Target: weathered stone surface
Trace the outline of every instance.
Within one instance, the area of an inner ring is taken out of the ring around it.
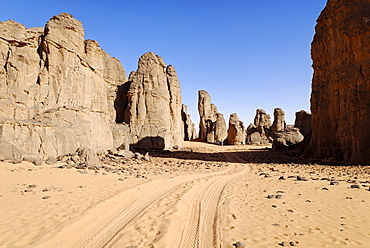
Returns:
[[[89,168],[101,168],[101,162],[99,158],[96,154],[96,153],[91,150],[92,149],[84,148],[80,148],[76,150],[76,151],[80,159],[80,163],[81,162],[85,163],[88,167]]]
[[[246,143],[250,145],[264,145],[272,142],[272,138],[270,134],[271,121],[271,117],[265,111],[261,109],[257,109],[256,111],[256,115],[254,119],[254,124],[250,124],[247,129],[247,132]]]
[[[311,104],[312,120],[312,135],[310,147],[307,153],[315,157],[338,161],[343,161],[353,163],[370,163],[370,86],[369,82],[370,76],[370,44],[369,40],[370,32],[370,0],[328,0],[327,4],[317,20],[316,31],[312,45],[311,54],[313,62],[314,74],[312,84]]]
[[[200,90],[198,93],[198,110],[200,119],[199,128],[199,136],[200,141],[213,142],[214,142],[214,137],[211,137],[207,139],[207,133],[213,133],[213,129],[212,124],[216,121],[216,117],[217,109],[215,105],[211,104],[211,99],[209,93],[204,90]]]
[[[217,143],[223,144],[227,138],[228,137],[228,133],[226,123],[223,114],[219,113],[216,113],[216,118],[214,132],[214,142]]]
[[[303,141],[304,137],[299,131],[299,129],[291,126],[289,126],[283,130],[277,131],[274,136],[273,145],[274,146],[272,146],[274,150],[278,150],[285,149],[291,146],[298,144]]]
[[[120,146],[119,142],[127,139],[127,135],[122,137],[113,137],[113,129],[122,130],[122,125],[115,127],[115,120],[114,99],[117,86],[126,81],[126,75],[122,66],[118,60],[111,57],[101,49],[96,41],[84,40],[84,30],[81,23],[68,14],[63,13],[51,18],[44,28],[26,28],[21,24],[12,21],[0,22],[0,135],[1,157],[14,156],[21,158],[25,156],[37,156],[42,158],[53,157],[68,153],[75,152],[78,147],[88,147],[94,151],[110,149],[115,146]]]
[[[273,123],[271,127],[271,132],[270,132],[273,137],[274,135],[277,131],[284,130],[286,126],[285,119],[285,112],[280,108],[275,108],[274,111],[274,119]]]
[[[211,99],[209,93],[201,89],[198,93],[198,109],[200,118],[199,129],[199,135],[198,137],[200,141],[211,143],[223,143],[227,137],[226,128],[226,123],[224,118],[222,114],[218,112],[217,107],[211,103]]]
[[[239,119],[236,113],[234,113],[230,115],[229,120],[229,126],[228,130],[227,143],[230,145],[238,145],[245,144],[246,137],[245,136],[245,130],[244,123],[241,121]]]
[[[305,138],[310,136],[311,134],[312,127],[311,122],[311,114],[303,110],[302,110],[295,113],[295,122],[294,126],[298,128],[299,128],[301,134],[303,134]]]
[[[188,107],[187,106],[183,104],[182,107],[182,112],[181,112],[183,124],[184,124],[184,140],[186,141],[195,139],[197,135],[196,134],[195,124],[191,121],[190,115],[187,113],[188,109]]]
[[[135,148],[146,149],[156,148],[157,149],[170,149],[182,146],[183,136],[183,126],[181,114],[182,104],[180,86],[175,69],[173,66],[166,66],[162,58],[149,51],[140,57],[138,64],[138,68],[136,72],[130,74],[129,82],[130,86],[127,92],[127,106],[124,115],[124,121],[129,124]]]

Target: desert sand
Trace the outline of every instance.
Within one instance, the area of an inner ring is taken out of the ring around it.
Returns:
[[[304,160],[291,152],[275,152],[260,146],[220,146],[195,142],[184,142],[184,149],[170,152],[151,152],[151,161],[135,160],[98,170],[78,170],[65,168],[62,162],[52,165],[43,164],[39,166],[26,162],[15,164],[0,162],[0,219],[0,247],[223,247],[227,248],[238,242],[244,243],[246,247],[278,247],[287,246],[308,247],[368,247],[370,243],[370,204],[370,166],[340,166]]]

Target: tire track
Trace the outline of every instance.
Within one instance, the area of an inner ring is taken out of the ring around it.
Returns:
[[[159,200],[165,197],[182,185],[186,184],[195,180],[207,178],[220,177],[233,172],[237,166],[235,165],[230,165],[229,169],[208,174],[201,174],[181,176],[171,179],[162,179],[153,181],[136,186],[130,189],[126,190],[86,211],[84,215],[75,220],[71,221],[61,232],[52,239],[35,247],[55,247],[78,248],[104,247],[109,241],[113,239],[119,231],[129,224],[147,208]],[[198,231],[191,235],[196,239]],[[200,213],[196,206],[194,206],[196,212]],[[201,223],[198,219],[195,223]],[[131,196],[136,195],[136,197]]]
[[[206,184],[201,188],[197,197],[193,201],[190,218],[181,238],[180,245],[177,247],[186,248],[221,247],[220,221],[219,206],[223,191],[227,184],[231,182],[234,179],[248,172],[250,168],[238,163],[238,172],[228,175],[215,176],[208,180]],[[199,230],[196,232],[193,230]]]

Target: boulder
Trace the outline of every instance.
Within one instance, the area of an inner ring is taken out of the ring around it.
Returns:
[[[369,41],[370,31],[370,0],[328,0],[326,6],[317,20],[316,31],[311,48],[314,73],[312,83],[311,103],[312,121],[312,135],[310,145],[306,154],[317,158],[326,159],[330,161],[341,161],[351,163],[359,163],[366,164],[370,163],[370,86],[369,82],[370,78],[370,45]]]
[[[236,113],[234,113],[230,115],[229,122],[228,134],[227,139],[227,143],[230,145],[240,145],[245,144],[245,132],[244,123],[241,121],[239,119]]]
[[[272,148],[275,150],[279,150],[286,149],[293,146],[298,144],[303,141],[304,137],[301,133],[300,133],[298,128],[289,126],[283,130],[278,131],[276,132],[273,140],[273,144]]]
[[[182,103],[180,86],[175,69],[173,66],[166,66],[162,58],[152,52],[148,52],[141,56],[138,63],[138,68],[136,72],[130,74],[129,83],[130,84],[127,93],[127,106],[122,106],[125,110],[124,117],[124,121],[129,125],[135,149],[169,149],[181,147],[183,139],[183,125],[181,113]]]

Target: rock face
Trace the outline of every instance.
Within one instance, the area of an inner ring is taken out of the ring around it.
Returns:
[[[111,57],[101,49],[96,41],[84,40],[84,30],[81,23],[68,14],[63,13],[51,18],[44,28],[26,28],[21,24],[12,21],[0,22],[0,157],[11,157],[38,156],[42,158],[53,157],[63,154],[75,152],[78,147],[87,147],[93,151],[110,149],[128,142],[127,127],[115,124],[115,116],[114,103],[116,87],[126,81],[126,74],[120,62],[116,59]],[[113,135],[120,133],[120,136]]]
[[[230,115],[229,122],[229,126],[228,130],[227,141],[229,145],[240,145],[245,144],[246,137],[245,136],[245,130],[244,123],[241,121],[239,119],[236,113],[234,113]]]
[[[137,71],[130,74],[129,85],[127,92],[127,106],[121,106],[121,109],[125,109],[123,120],[129,125],[135,148],[144,149],[149,149],[153,148],[160,149],[170,149],[175,147],[181,147],[184,135],[183,125],[181,113],[182,105],[180,85],[178,79],[175,68],[172,65],[166,66],[162,58],[149,51],[140,57]]]
[[[228,135],[226,123],[224,118],[223,114],[219,113],[216,113],[215,131],[214,134],[214,140],[216,143],[220,143],[223,144],[227,138]]]
[[[187,112],[188,107],[187,106],[183,104],[182,107],[182,111],[181,113],[184,126],[184,139],[185,141],[190,140],[192,140],[196,138],[196,132],[195,125],[191,120],[190,116]]]
[[[265,111],[261,109],[257,109],[256,111],[256,115],[254,119],[254,124],[250,124],[247,129],[247,134],[246,143],[250,145],[264,145],[272,142],[272,138],[270,134],[271,120],[270,115],[268,115]]]
[[[304,137],[299,131],[299,129],[295,127],[288,127],[283,130],[280,130],[275,133],[272,148],[275,150],[279,150],[286,149],[295,145],[298,144],[303,141]]]
[[[285,119],[285,115],[284,111],[280,108],[275,108],[274,111],[274,119],[273,123],[271,127],[271,135],[274,136],[274,135],[277,131],[284,130],[286,127]]]
[[[303,134],[305,138],[308,137],[310,137],[312,128],[311,127],[311,114],[303,110],[302,110],[295,113],[295,122],[294,126],[298,128],[299,128],[301,134]]]
[[[370,76],[370,45],[369,41],[370,31],[370,0],[328,0],[327,4],[317,20],[316,32],[312,45],[311,54],[313,62],[314,74],[312,84],[311,104],[312,120],[312,135],[310,147],[307,153],[317,158],[325,158],[330,160],[354,163],[370,163],[370,86],[369,82]]]
[[[213,104],[211,104],[211,99],[209,93],[201,89],[198,93],[198,109],[200,118],[199,131],[199,135],[198,137],[200,141],[212,143],[219,142],[224,142],[227,136],[226,127],[226,123],[222,114],[219,113],[216,106]]]

